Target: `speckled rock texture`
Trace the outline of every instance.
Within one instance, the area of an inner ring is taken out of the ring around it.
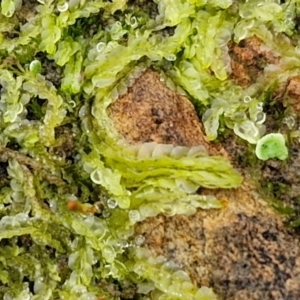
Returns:
[[[147,142],[154,141],[158,143],[168,143],[176,145],[184,145],[188,146],[203,145],[209,146],[203,134],[202,126],[198,120],[192,104],[183,97],[165,87],[157,74],[151,71],[146,71],[135,83],[129,90],[129,92],[122,97],[110,107],[111,115],[114,121],[115,126],[119,132],[128,142],[132,143]]]
[[[196,214],[188,216],[177,215],[172,217],[160,216],[147,219],[136,227],[136,234],[144,235],[146,239],[144,245],[152,251],[154,255],[162,255],[179,265],[182,269],[188,272],[194,283],[199,286],[203,285],[212,287],[220,299],[231,300],[257,299],[262,300],[295,300],[300,299],[300,252],[299,241],[292,231],[285,228],[281,220],[255,192],[247,178],[241,188],[228,190],[200,190],[204,195],[213,194],[223,201],[224,205],[221,210],[198,210]],[[130,143],[136,143],[154,141],[161,143],[170,143],[189,146],[200,144],[205,145],[211,154],[218,153],[230,157],[221,146],[217,148],[208,143],[203,133],[201,125],[189,100],[169,90],[154,72],[148,70],[136,81],[127,94],[116,101],[110,109],[111,115],[120,134]]]
[[[300,76],[291,77],[286,88],[286,92],[288,97],[289,97],[290,103],[293,107],[297,113],[300,113]]]
[[[231,67],[232,71],[231,78],[238,84],[243,87],[247,87],[254,83],[257,79],[263,72],[265,67],[270,64],[279,64],[280,58],[276,57],[272,52],[267,49],[260,39],[255,36],[243,40],[240,44],[236,44],[232,42],[229,43],[229,52],[231,59]]]
[[[208,231],[212,230],[212,237],[207,242],[206,249],[207,247],[206,259],[211,269],[211,282],[217,293],[221,295],[225,299],[284,299],[286,300],[299,299],[300,291],[300,263],[299,248],[296,244],[292,236],[288,234],[276,220],[272,218],[265,218],[263,215],[249,216],[245,213],[240,213],[235,215],[229,224],[224,223],[216,224],[211,228],[204,228]]]

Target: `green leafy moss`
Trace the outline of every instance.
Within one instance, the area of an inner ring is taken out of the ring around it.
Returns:
[[[155,1],[152,6],[146,1],[139,3],[135,1],[73,0],[63,2],[51,0],[35,1],[6,0],[1,2],[0,27],[0,160],[4,178],[1,182],[0,207],[0,299],[81,299],[88,300],[121,298],[120,291],[112,291],[102,285],[103,281],[124,286],[129,282],[139,299],[216,299],[210,288],[193,286],[186,274],[163,267],[162,263],[144,254],[139,244],[130,241],[135,223],[160,213],[170,216],[176,214],[193,214],[197,209],[220,208],[221,202],[214,197],[195,193],[200,188],[234,188],[239,186],[243,179],[224,157],[210,156],[202,148],[180,149],[172,145],[143,145],[138,149],[129,148],[120,138],[107,112],[107,107],[126,91],[130,82],[148,67],[156,68],[169,87],[189,97],[201,112],[206,134],[211,141],[217,138],[221,120],[223,125],[249,143],[256,144],[264,134],[264,109],[261,95],[276,83],[298,74],[299,54],[296,46],[283,38],[286,34],[296,40],[295,24],[299,9],[297,1],[279,2],[217,0],[211,1]],[[258,37],[282,59],[280,68],[270,65],[265,65],[265,76],[258,79],[256,84],[244,90],[229,78],[231,70],[228,42],[239,42],[254,35]],[[153,278],[152,274],[162,271],[163,278]]]

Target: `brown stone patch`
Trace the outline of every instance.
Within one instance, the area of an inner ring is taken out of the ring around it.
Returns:
[[[289,103],[299,115],[300,111],[300,76],[291,77],[286,88],[286,92],[289,99],[288,100]]]
[[[208,147],[208,143],[203,133],[203,129],[200,123],[193,106],[186,98],[178,94],[166,87],[155,72],[148,70],[139,77],[130,89],[128,93],[120,98],[110,106],[110,114],[119,133],[130,143],[152,142],[191,146],[203,144]]]
[[[206,229],[207,239],[207,244],[206,261],[210,265],[211,273],[211,281],[215,291],[225,299],[299,299],[300,295],[300,287],[299,282],[300,270],[299,266],[295,265],[300,253],[298,244],[294,239],[291,233],[287,230],[283,228],[281,222],[273,218],[266,218],[260,214],[253,216],[249,216],[243,213],[234,215],[230,223],[225,224],[222,222],[213,224],[208,222]]]
[[[229,52],[231,59],[231,65],[232,71],[231,78],[238,84],[243,87],[247,87],[256,81],[258,77],[262,74],[265,67],[269,64],[276,64],[279,62],[279,58],[274,55],[271,51],[266,50],[261,40],[255,36],[242,41],[238,44],[231,42],[229,44]]]

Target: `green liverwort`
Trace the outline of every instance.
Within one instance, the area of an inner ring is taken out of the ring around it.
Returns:
[[[277,158],[281,160],[285,160],[288,156],[288,150],[285,144],[285,140],[283,135],[279,133],[271,133],[261,138],[257,143],[255,153],[256,151],[256,156],[261,160],[267,160],[273,158]]]

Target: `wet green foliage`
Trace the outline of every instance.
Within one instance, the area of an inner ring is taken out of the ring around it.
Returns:
[[[217,139],[220,122],[245,141],[254,144],[265,134],[264,122],[265,118],[262,96],[265,91],[273,88],[279,76],[281,81],[299,73],[294,67],[300,60],[298,48],[282,36],[287,35],[295,39],[295,24],[299,12],[298,1],[245,1],[216,0],[212,1],[137,1],[73,0],[65,1],[43,0],[34,1],[3,0],[1,4],[0,23],[0,190],[0,299],[21,299],[121,299],[130,295],[136,299],[216,299],[211,289],[195,287],[186,274],[140,248],[143,236],[130,241],[134,224],[148,217],[163,213],[167,215],[194,213],[197,208],[219,208],[222,204],[213,197],[195,193],[200,188],[230,188],[240,186],[242,178],[224,158],[210,155],[202,148],[179,148],[172,145],[145,144],[136,149],[128,148],[118,135],[107,113],[107,107],[121,95],[125,93],[130,82],[148,67],[159,69],[162,77],[171,88],[188,96],[203,115],[203,121],[208,139]],[[231,71],[228,41],[238,42],[255,35],[262,39],[266,46],[283,59],[280,66],[265,65],[266,76],[247,89],[243,89],[228,78]]]

